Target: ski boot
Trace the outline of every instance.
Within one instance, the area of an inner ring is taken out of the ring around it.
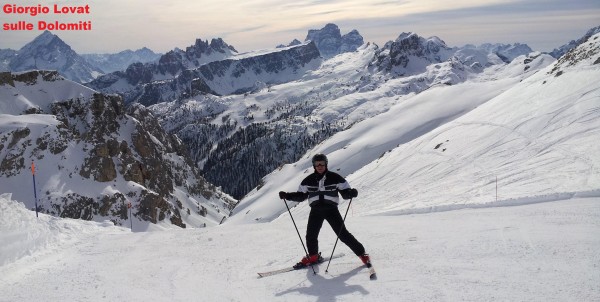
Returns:
[[[320,254],[316,254],[308,256],[303,257],[300,262],[299,262],[292,267],[295,269],[299,269],[304,268],[317,263],[323,262],[323,259]]]
[[[359,257],[364,264],[366,265],[370,264],[370,259],[369,255],[365,253],[366,254],[364,254],[360,256]]]

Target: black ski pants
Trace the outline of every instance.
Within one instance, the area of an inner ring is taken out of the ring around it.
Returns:
[[[306,240],[309,255],[317,254],[319,250],[318,245],[318,235],[325,219],[336,234],[340,231],[339,239],[344,243],[358,256],[362,255],[366,252],[363,246],[346,228],[342,217],[336,205],[324,205],[322,204],[311,207],[307,225]]]

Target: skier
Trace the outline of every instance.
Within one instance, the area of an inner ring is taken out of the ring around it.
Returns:
[[[345,228],[343,219],[337,207],[339,203],[338,191],[343,199],[349,199],[357,197],[358,193],[356,189],[350,187],[349,183],[341,176],[328,170],[328,160],[325,154],[317,154],[312,158],[312,162],[315,172],[306,177],[301,183],[297,192],[278,192],[281,199],[301,202],[307,199],[311,208],[307,224],[306,239],[308,255],[302,258],[300,262],[295,265],[294,268],[300,268],[324,261],[318,252],[318,235],[325,219],[335,232],[339,232],[339,239],[343,242],[361,259],[364,264],[369,264],[370,260],[369,255],[365,253],[365,249],[361,243]]]

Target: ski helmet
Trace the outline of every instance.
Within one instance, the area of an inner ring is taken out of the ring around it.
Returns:
[[[326,156],[327,155],[321,154],[317,154],[313,156],[312,161],[313,166],[315,166],[315,163],[318,161],[324,161],[326,166],[328,165],[328,160]]]

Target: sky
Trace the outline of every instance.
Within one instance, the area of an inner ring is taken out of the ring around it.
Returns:
[[[328,23],[338,24],[343,35],[354,29],[358,30],[366,42],[374,42],[381,46],[387,41],[394,40],[403,32],[414,32],[425,37],[438,36],[450,46],[461,46],[466,44],[499,43],[526,43],[535,50],[549,51],[584,35],[587,30],[600,24],[600,1],[594,0],[565,1],[561,0],[457,0],[453,1],[433,0],[374,0],[299,0],[295,1],[261,0],[242,1],[234,0],[208,0],[200,1],[178,0],[164,1],[160,0],[88,0],[32,1],[18,1],[19,6],[41,6],[50,8],[50,13],[36,15],[11,13],[5,9],[6,1],[0,14],[3,26],[8,23],[27,22],[34,24],[34,30],[8,31],[3,28],[0,32],[0,48],[18,49],[43,32],[38,29],[38,21],[51,22],[58,21],[62,23],[91,21],[92,29],[88,31],[53,31],[79,53],[109,53],[146,47],[158,52],[166,52],[176,47],[183,48],[193,44],[196,39],[209,40],[220,37],[241,52],[274,47],[280,44],[287,44],[294,39],[304,40],[309,29],[321,29]],[[67,6],[89,6],[89,14],[53,14],[53,7],[56,3],[59,8]]]

